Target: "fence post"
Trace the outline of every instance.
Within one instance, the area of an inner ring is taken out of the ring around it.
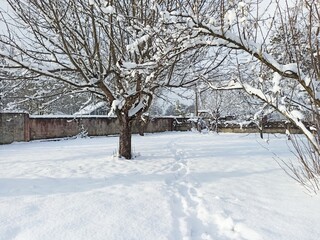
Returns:
[[[14,113],[0,112],[0,144],[7,144],[11,143],[15,141],[29,141],[30,139],[29,117],[29,113]]]

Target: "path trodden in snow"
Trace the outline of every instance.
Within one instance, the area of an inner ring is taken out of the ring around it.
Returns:
[[[320,196],[308,196],[303,189],[283,172],[272,157],[274,152],[284,159],[292,157],[283,136],[270,136],[269,145],[255,135],[231,134],[200,134],[188,132],[177,133],[148,134],[144,137],[134,136],[133,140],[135,152],[141,155],[134,160],[117,160],[110,155],[116,150],[118,138],[114,137],[91,138],[48,142],[41,141],[0,146],[0,240],[122,240],[132,239],[139,240],[162,240],[199,239],[222,240],[234,239],[238,240],[316,240],[320,239]],[[260,144],[269,147],[270,152],[263,148]]]

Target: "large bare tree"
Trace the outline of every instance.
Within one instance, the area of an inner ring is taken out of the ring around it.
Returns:
[[[110,114],[116,115],[120,122],[119,155],[128,159],[132,158],[131,147],[131,127],[134,120],[140,118],[143,113],[147,111],[152,101],[154,92],[161,87],[179,87],[189,85],[196,79],[186,76],[189,70],[190,60],[186,62],[184,56],[188,50],[193,52],[193,56],[197,55],[196,44],[192,45],[181,43],[194,37],[188,28],[182,26],[177,30],[177,18],[170,16],[169,12],[176,11],[179,6],[179,1],[143,0],[81,0],[7,0],[11,10],[7,13],[2,12],[1,21],[5,28],[0,35],[2,67],[5,71],[2,77],[12,82],[12,87],[18,80],[25,79],[39,81],[45,79],[53,82],[57,81],[69,85],[72,91],[87,91],[95,95],[103,101],[107,102],[111,109]]]

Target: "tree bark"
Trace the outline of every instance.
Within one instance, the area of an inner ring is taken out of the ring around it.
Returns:
[[[132,157],[131,144],[132,128],[131,130],[132,124],[132,123],[128,115],[129,114],[121,113],[123,114],[120,113],[118,117],[120,126],[119,145],[119,157],[123,157],[126,159],[131,159]]]

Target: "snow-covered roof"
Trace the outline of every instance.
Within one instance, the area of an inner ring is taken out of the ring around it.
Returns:
[[[74,113],[74,115],[87,115],[91,113],[96,110],[105,106],[105,102],[99,102],[95,104],[91,104],[85,107],[78,111],[79,112]]]

